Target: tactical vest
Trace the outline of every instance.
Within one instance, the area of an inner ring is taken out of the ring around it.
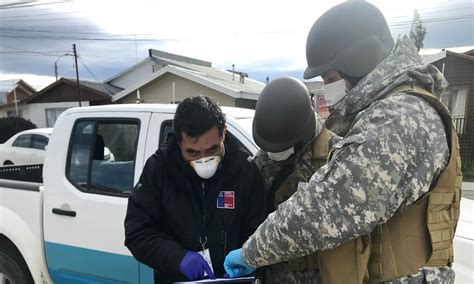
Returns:
[[[422,98],[429,102],[437,111],[441,117],[446,130],[450,152],[450,158],[446,167],[428,192],[403,211],[396,213],[387,223],[378,225],[370,235],[360,237],[334,249],[320,252],[320,272],[323,283],[375,283],[398,278],[416,273],[420,268],[428,266],[451,266],[453,259],[453,248],[452,244],[459,214],[462,178],[458,139],[449,112],[439,100],[428,92],[419,88],[408,86],[401,86],[391,91],[387,96],[398,93],[408,93]],[[349,272],[347,266],[356,267]]]

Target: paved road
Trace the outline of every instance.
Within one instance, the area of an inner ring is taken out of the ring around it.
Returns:
[[[463,182],[462,187],[462,197],[467,198],[469,199],[474,200],[474,183],[470,182]]]

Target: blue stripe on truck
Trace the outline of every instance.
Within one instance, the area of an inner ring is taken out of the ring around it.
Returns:
[[[153,283],[153,270],[141,264],[131,256],[124,255],[100,251],[49,242],[45,242],[45,249],[48,268],[49,273],[54,283],[69,283],[73,284],[86,283]]]

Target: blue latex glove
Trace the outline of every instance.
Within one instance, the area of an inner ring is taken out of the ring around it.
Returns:
[[[244,261],[242,253],[242,249],[238,249],[230,252],[226,257],[224,263],[224,267],[228,275],[232,278],[238,277],[251,274],[252,272],[256,270],[256,268],[254,268],[249,265]]]
[[[180,272],[186,276],[190,280],[196,280],[204,278],[204,273],[205,271],[210,279],[216,279],[216,278],[209,265],[203,257],[199,253],[192,251],[188,251],[183,258],[180,264]]]

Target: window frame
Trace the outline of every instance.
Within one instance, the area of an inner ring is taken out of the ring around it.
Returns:
[[[77,119],[74,123],[69,140],[65,171],[66,179],[78,190],[84,193],[118,197],[128,198],[133,190],[133,185],[129,192],[120,192],[116,189],[110,188],[110,190],[117,190],[117,192],[108,191],[100,189],[96,189],[91,186],[91,176],[93,152],[95,146],[98,126],[100,123],[107,124],[129,124],[138,126],[137,137],[134,147],[135,156],[133,160],[132,174],[135,175],[135,171],[137,157],[138,143],[140,138],[141,120],[137,118],[127,118],[119,117],[121,118],[111,117],[90,117],[84,118]],[[92,122],[94,126],[93,125],[92,137],[93,141],[90,145],[88,159],[86,183],[85,187],[74,181],[70,174],[73,141],[78,125],[82,122]],[[135,180],[135,176],[132,179]]]
[[[57,120],[62,113],[72,107],[53,107],[51,108],[45,108],[44,110],[46,125],[46,127],[54,127],[55,124]],[[53,125],[49,125],[48,116],[48,111],[59,111],[57,110],[62,110],[60,115],[58,115],[54,121]]]
[[[158,149],[160,149],[164,144],[166,137],[164,134],[165,131],[164,131],[168,124],[168,122],[171,126],[171,132],[167,132],[169,133],[173,133],[174,135],[174,130],[173,119],[169,119],[162,121],[160,128],[160,132],[158,144]]]
[[[49,137],[43,136],[45,135],[37,134],[33,134],[32,137],[33,139],[31,141],[31,147],[32,149],[41,150],[45,151],[47,146],[49,143]],[[42,138],[47,139],[47,144],[46,142],[45,148],[36,148],[35,146],[35,142],[37,138],[37,137],[41,137]]]

